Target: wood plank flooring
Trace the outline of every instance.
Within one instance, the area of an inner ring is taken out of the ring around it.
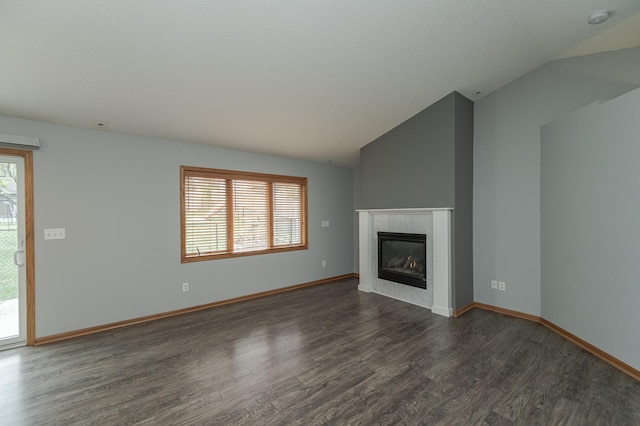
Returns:
[[[454,320],[431,314],[429,310],[377,295],[360,293],[354,279],[299,290],[38,347],[26,347],[0,352],[0,425],[286,425],[513,424],[536,425],[640,425],[640,383],[603,362],[539,324],[476,309]]]

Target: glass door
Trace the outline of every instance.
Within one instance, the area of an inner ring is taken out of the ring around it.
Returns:
[[[20,157],[2,155],[0,159],[0,349],[26,344],[26,295],[25,240],[24,187],[24,159]]]

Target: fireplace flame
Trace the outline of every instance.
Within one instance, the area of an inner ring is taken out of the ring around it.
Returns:
[[[404,269],[412,270],[416,268],[417,264],[418,263],[414,260],[412,255],[409,255],[404,265]]]

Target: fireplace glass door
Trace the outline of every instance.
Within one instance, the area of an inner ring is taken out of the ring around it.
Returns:
[[[426,235],[422,234],[393,233],[385,232],[378,232],[378,276],[379,278],[404,284],[420,288],[426,289]]]

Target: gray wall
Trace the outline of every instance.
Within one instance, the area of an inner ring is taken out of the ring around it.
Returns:
[[[640,122],[637,115],[640,110],[640,88],[605,103],[591,104],[542,128],[541,170],[542,316],[557,325],[585,340],[635,368],[640,370],[640,340],[638,336],[640,289],[637,264],[640,251],[640,200],[638,196],[640,145]]]
[[[36,329],[38,337],[169,311],[350,273],[353,269],[353,171],[347,168],[166,140],[146,138],[10,118],[0,117],[0,132],[40,137],[42,148],[34,154]],[[309,250],[180,264],[179,227],[179,165],[220,168],[308,177],[309,207]],[[66,227],[66,240],[43,241],[43,228]],[[190,282],[190,292],[181,292],[181,282]],[[321,228],[321,220],[330,220],[330,228]],[[327,260],[327,268],[320,267],[322,259]]]
[[[360,150],[360,167],[361,181],[360,208],[366,209],[379,208],[454,207],[455,199],[455,96],[453,92],[365,146]]]
[[[448,95],[362,148],[360,154],[360,208],[366,209],[381,208],[409,208],[418,207],[429,208],[454,207],[452,248],[453,254],[453,308],[457,309],[473,302],[472,251],[472,200],[473,106],[472,102],[455,91]]]
[[[474,301],[473,288],[473,199],[473,134],[474,104],[456,92],[455,123],[455,185],[453,221],[452,220],[454,238],[453,247],[456,267],[453,272],[455,284],[452,295],[455,307],[459,309]]]
[[[617,63],[627,63],[627,55],[638,55],[639,49],[621,51],[570,59],[549,63],[518,79],[475,103],[473,219],[474,295],[476,301],[535,315],[541,315],[540,294],[540,126],[597,99],[610,98],[632,89],[635,85],[621,81],[614,81],[596,76],[596,69],[616,69]],[[506,282],[506,293],[489,288],[492,278]]]
[[[360,205],[360,170],[358,165],[353,171],[353,220],[354,228],[353,233],[354,242],[353,249],[353,256],[354,262],[353,269],[354,273],[359,271],[359,221],[358,213],[356,211]]]

